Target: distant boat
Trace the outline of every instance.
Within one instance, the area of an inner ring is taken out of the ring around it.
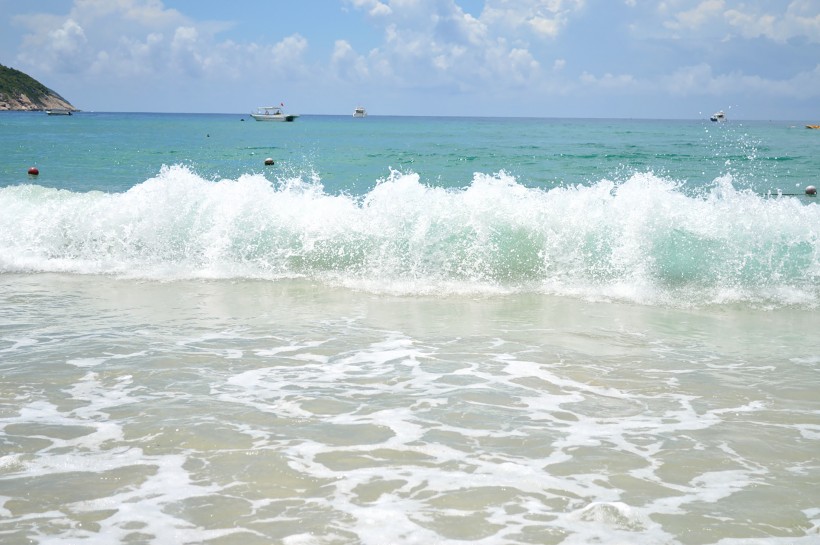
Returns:
[[[720,122],[725,121],[726,117],[724,111],[721,110],[713,114],[710,118],[711,121],[716,122]]]
[[[367,113],[364,107],[359,106],[354,109],[353,116],[355,118],[362,118],[367,116]]]
[[[820,125],[806,125],[806,128],[809,129],[820,129]]]
[[[282,110],[282,106],[277,107],[275,106],[269,106],[265,107],[259,107],[256,112],[250,114],[256,121],[270,121],[291,122],[298,118],[299,114],[285,114]]]
[[[72,115],[72,111],[70,109],[58,108],[53,108],[55,109],[50,109],[46,110],[46,114],[49,115]]]

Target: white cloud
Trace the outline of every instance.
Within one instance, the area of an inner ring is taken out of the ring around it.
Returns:
[[[173,34],[175,28],[187,24],[188,20],[175,10],[164,9],[158,0],[75,0],[68,14],[63,16],[33,14],[17,17],[15,22],[29,29],[29,33],[24,37],[18,58],[25,63],[32,64],[47,72],[82,72],[109,71],[116,74],[135,73],[145,73],[145,69],[138,66],[123,66],[119,63],[133,61],[146,62],[146,53],[158,53],[156,49],[145,47],[146,42],[156,43],[156,36]],[[142,50],[130,55],[127,50],[133,47]],[[156,66],[156,62],[151,61],[148,66]],[[62,54],[55,54],[58,48]],[[105,66],[108,61],[113,64]]]
[[[192,76],[201,76],[204,68],[205,60],[200,51],[199,35],[196,28],[183,26],[176,29],[170,43],[171,51],[172,66],[179,69]]]
[[[672,21],[667,21],[665,24],[668,28],[676,30],[687,30],[696,29],[708,24],[712,24],[715,20],[719,20],[725,8],[725,2],[722,0],[703,0],[695,8],[685,11],[681,11],[675,14]]]
[[[18,58],[25,65],[36,66],[41,73],[67,72],[124,77],[137,77],[158,79],[176,78],[181,74],[194,78],[222,79],[241,76],[245,70],[268,70],[272,73],[284,73],[290,62],[291,74],[297,75],[304,64],[302,56],[307,50],[307,39],[295,34],[271,45],[243,44],[216,40],[216,34],[225,24],[195,22],[173,9],[167,9],[160,0],[75,0],[69,14],[63,17],[38,15],[18,18],[18,22],[27,26],[31,30],[24,39]]]
[[[304,77],[309,68],[304,61],[304,56],[308,48],[308,40],[299,34],[293,34],[272,45],[252,48],[252,53],[240,63],[246,71],[258,70],[267,71],[270,75],[278,77],[286,76],[296,79]],[[246,54],[243,49],[242,55]]]
[[[442,86],[455,87],[465,91],[478,91],[489,83],[513,87],[536,83],[540,75],[540,64],[527,43],[517,30],[525,30],[532,37],[540,38],[547,34],[554,35],[563,24],[567,12],[583,5],[583,0],[532,0],[513,2],[506,0],[491,0],[478,18],[466,12],[453,0],[391,0],[389,14],[383,14],[384,34],[382,43],[371,50],[365,58],[373,75],[378,74],[402,86]],[[363,11],[371,6],[371,2],[349,2]],[[345,51],[345,59],[353,55],[350,51]],[[516,36],[514,41],[507,40],[508,35]],[[336,61],[339,52],[333,54]]]
[[[618,75],[607,73],[600,77],[595,76],[587,72],[583,72],[578,80],[585,86],[591,86],[603,89],[615,89],[634,88],[639,85],[634,76],[627,74],[622,74]]]
[[[386,4],[377,0],[346,0],[356,8],[365,11],[372,17],[382,17],[390,15],[392,13],[392,9]]]
[[[796,0],[789,3],[784,13],[768,13],[745,6],[740,9],[727,10],[725,15],[727,23],[732,27],[742,36],[748,38],[764,37],[779,43],[783,43],[794,37],[804,37],[815,43],[820,42],[820,3],[807,0]]]
[[[156,28],[174,26],[186,23],[188,19],[175,9],[166,8],[161,0],[75,0],[71,12],[73,17],[81,17],[89,19],[105,19],[114,18],[144,27],[151,27]]]
[[[660,82],[663,90],[673,96],[712,95],[716,96],[745,95],[752,94],[777,98],[786,98],[807,99],[820,96],[820,63],[813,70],[800,72],[791,78],[778,80],[756,75],[745,74],[739,71],[723,74],[714,74],[712,68],[705,63],[681,68],[669,75],[661,78]]]
[[[689,38],[694,39],[704,36],[698,33],[705,30],[748,38],[762,37],[782,44],[791,38],[800,37],[812,42],[820,42],[820,3],[815,0],[792,0],[788,2],[768,2],[761,0],[742,2],[735,0],[702,0],[689,9],[680,9],[681,0],[662,2],[657,11],[664,16],[663,27],[678,32],[696,32]]]
[[[694,97],[752,97],[756,100],[766,96],[773,100],[801,100],[820,99],[820,64],[788,78],[779,79],[769,78],[759,74],[746,74],[739,70],[726,73],[716,73],[708,63],[699,63],[694,65],[681,67],[667,74],[656,77],[639,77],[634,75],[606,73],[600,77],[585,71],[579,76],[578,85],[586,91],[603,90],[609,93],[616,92],[627,92],[635,96],[650,93],[659,96],[673,97],[681,100]],[[580,87],[569,88],[569,92],[578,92]]]
[[[557,36],[565,28],[570,16],[584,7],[584,0],[489,0],[480,17],[464,12],[455,0],[345,0],[348,6],[365,13],[384,29],[382,41],[365,54],[356,51],[347,39],[339,36],[319,71],[326,70],[340,78],[360,82],[368,77],[405,87],[449,86],[465,90],[478,90],[490,83],[512,87],[538,83],[542,75],[539,60],[526,40]],[[41,72],[67,71],[100,75],[104,74],[160,80],[181,75],[195,79],[242,78],[244,69],[251,72],[267,71],[266,78],[285,73],[286,66],[290,78],[308,77],[309,66],[304,57],[308,51],[308,41],[297,33],[274,44],[237,43],[218,39],[218,27],[193,20],[174,9],[166,8],[161,0],[76,0],[67,17],[50,19],[48,25],[33,26],[19,57],[29,65],[37,61]],[[66,36],[56,41],[50,34],[58,30]]]
[[[820,63],[813,68],[813,70],[800,72],[788,81],[783,90],[786,96],[793,96],[799,99],[820,99]]]
[[[717,78],[713,75],[711,67],[708,64],[702,63],[697,65],[683,67],[666,76],[660,78],[664,92],[674,96],[686,96],[694,94],[720,94],[726,92],[726,78]]]
[[[528,31],[538,37],[555,38],[567,25],[572,15],[585,7],[585,0],[487,0],[480,20],[489,26],[495,26],[514,31]]]
[[[149,76],[161,70],[166,55],[167,45],[162,35],[158,33],[150,33],[142,41],[123,36],[114,47],[107,51],[99,51],[89,69],[90,74],[112,74],[119,77],[142,77]]]
[[[93,52],[83,27],[74,20],[70,18],[65,20],[59,25],[25,37],[20,58],[23,62],[37,67],[42,70],[48,71],[69,72],[77,70],[82,70],[93,57]]]
[[[366,59],[362,56],[356,53],[350,43],[345,40],[337,40],[334,45],[334,50],[331,57],[331,67],[334,74],[341,79],[346,79],[360,81],[366,79],[370,74]]]

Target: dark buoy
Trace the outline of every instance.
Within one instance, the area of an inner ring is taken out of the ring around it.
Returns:
[[[39,174],[39,170],[35,167],[30,167],[28,170],[28,174],[34,176],[40,175]]]
[[[817,192],[816,186],[808,185],[805,190],[805,194],[811,196],[815,196]]]
[[[274,160],[271,158],[267,158],[264,160],[264,164],[267,165],[272,165],[274,164]]]

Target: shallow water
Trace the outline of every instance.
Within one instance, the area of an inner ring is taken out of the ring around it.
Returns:
[[[5,453],[0,459],[4,543],[136,542],[141,543],[814,543],[818,538],[818,443],[820,427],[816,390],[819,348],[811,311],[685,310],[607,303],[587,303],[547,296],[425,298],[370,295],[303,282],[223,281],[137,282],[100,277],[45,274],[1,276],[2,432]]]

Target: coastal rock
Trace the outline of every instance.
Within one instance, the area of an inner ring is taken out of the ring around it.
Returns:
[[[15,69],[0,65],[0,111],[33,111],[51,109],[65,109],[75,111],[78,110],[60,95],[26,74]]]

